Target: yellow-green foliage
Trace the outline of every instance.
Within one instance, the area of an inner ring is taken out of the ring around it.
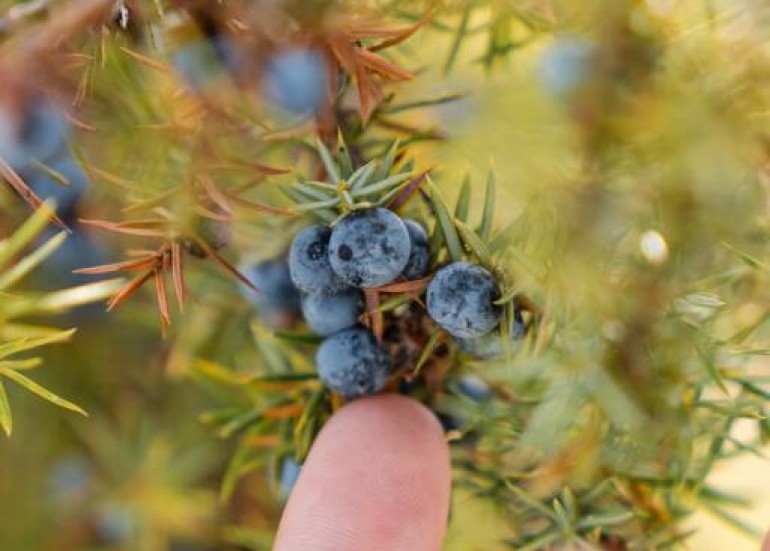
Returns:
[[[125,1],[137,33],[126,33],[103,13],[72,30],[61,47],[29,60],[24,45],[76,0],[41,4],[27,15],[0,0],[0,49],[27,61],[8,64],[19,79],[41,79],[32,69],[51,69],[49,86],[79,123],[70,147],[93,181],[82,215],[111,248],[113,262],[149,258],[137,269],[102,271],[128,271],[129,280],[92,284],[83,294],[10,289],[66,236],[28,248],[47,220],[42,210],[33,214],[7,189],[0,190],[1,230],[18,232],[0,243],[0,422],[10,434],[11,418],[3,384],[9,379],[59,405],[80,411],[18,373],[38,362],[10,354],[71,337],[24,320],[113,294],[130,280],[109,319],[82,328],[67,352],[50,352],[56,387],[85,407],[96,419],[57,418],[37,427],[34,418],[52,415],[20,394],[13,439],[0,445],[0,471],[20,480],[43,479],[56,458],[74,453],[90,466],[89,482],[73,499],[79,513],[65,513],[63,503],[31,504],[25,485],[0,482],[0,549],[170,549],[171,541],[230,542],[252,549],[268,549],[279,505],[268,493],[284,456],[303,457],[339,400],[321,387],[313,369],[315,338],[299,326],[270,328],[240,296],[233,265],[283,254],[297,230],[313,220],[328,223],[361,204],[384,204],[427,223],[435,266],[462,257],[487,266],[500,282],[507,325],[519,308],[527,311],[527,337],[499,360],[471,360],[434,329],[415,338],[423,347],[414,366],[415,381],[432,369],[443,377],[440,388],[420,388],[414,396],[460,421],[452,435],[456,489],[449,549],[471,549],[476,515],[490,522],[483,549],[663,549],[679,547],[688,535],[683,521],[695,509],[705,509],[744,533],[757,533],[733,511],[743,500],[712,488],[710,476],[719,461],[760,450],[770,436],[767,325],[770,212],[770,8],[759,0],[527,0],[242,2],[211,8],[236,39],[246,69],[196,91],[186,87],[173,62],[175,51],[200,30],[176,1]],[[382,62],[371,83],[383,93],[374,103],[343,63],[331,110],[318,117],[290,117],[261,99],[256,82],[268,52],[298,40],[292,31],[322,43],[372,48]],[[589,62],[567,92],[556,90],[543,73],[545,60],[566,39],[586,44]],[[234,235],[226,248],[191,259],[189,242],[208,244],[200,220],[231,223]],[[418,287],[391,289],[369,318],[402,316]],[[474,402],[457,389],[457,380],[470,373],[489,383],[494,398]],[[261,19],[283,22],[287,13],[293,29],[278,37]],[[113,542],[103,532],[111,514],[123,525]],[[17,504],[26,521],[2,530]],[[750,438],[736,436],[737,425],[751,425]],[[416,25],[409,39],[392,31]],[[374,18],[366,27],[350,13]]]

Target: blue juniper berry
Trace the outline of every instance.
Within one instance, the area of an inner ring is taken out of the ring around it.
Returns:
[[[428,271],[430,261],[429,240],[426,232],[422,225],[410,219],[405,219],[404,222],[410,237],[411,248],[409,259],[403,273],[404,277],[409,280],[415,280],[424,277]]]
[[[334,228],[329,243],[329,259],[332,267],[342,280],[352,286],[368,288],[382,286],[392,282],[402,274],[409,260],[411,247],[409,233],[403,221],[391,211],[383,208],[372,208],[353,211],[341,219]]]
[[[326,387],[348,399],[374,394],[383,388],[390,374],[392,362],[387,350],[378,344],[373,334],[364,328],[358,327],[345,330],[326,338],[317,351],[316,362],[320,378]]]
[[[283,257],[278,257],[242,267],[241,271],[257,288],[260,292],[256,293],[245,285],[241,285],[241,291],[256,307],[259,316],[275,327],[287,327],[300,312],[300,293],[291,280],[287,259]]]
[[[348,289],[334,294],[315,293],[302,295],[302,310],[304,318],[311,330],[320,335],[327,336],[356,325],[365,308],[363,296],[360,290],[353,288]]]
[[[474,375],[467,375],[467,374],[460,377],[456,382],[456,387],[458,392],[476,402],[482,402],[488,399],[492,396],[492,391],[489,385],[482,379]]]
[[[292,242],[289,253],[289,267],[292,279],[297,288],[306,293],[317,293],[332,294],[345,290],[347,286],[331,267],[328,252],[329,241],[332,233],[331,229],[321,226],[311,226],[299,232]]]
[[[427,307],[429,315],[436,323],[453,336],[461,338],[471,338],[480,336],[493,330],[499,324],[501,311],[493,302],[498,298],[498,287],[492,275],[483,267],[465,262],[456,262],[439,270],[428,286],[427,295]]]

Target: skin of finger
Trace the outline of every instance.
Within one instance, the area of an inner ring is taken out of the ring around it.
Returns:
[[[449,451],[439,424],[431,412],[412,400],[396,395],[386,395],[357,400],[338,411],[321,431],[307,459],[284,512],[276,539],[274,551],[327,551],[379,550],[424,551],[439,550],[444,536],[449,506],[451,477]]]
[[[770,551],[770,532],[769,532],[765,539],[762,547],[762,551]]]

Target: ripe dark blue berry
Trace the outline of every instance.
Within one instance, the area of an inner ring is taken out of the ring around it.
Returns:
[[[316,361],[321,381],[331,390],[349,399],[374,394],[383,388],[390,373],[392,362],[387,350],[378,344],[371,332],[362,328],[352,328],[340,332],[324,340],[317,352]]]
[[[68,153],[57,157],[45,164],[60,177],[63,181],[41,168],[37,168],[21,175],[28,186],[42,199],[52,198],[56,201],[58,213],[67,221],[71,221],[75,216],[76,206],[88,188],[88,179],[85,173],[74,158]]]
[[[339,293],[329,295],[317,293],[302,295],[302,310],[305,320],[310,328],[319,335],[327,336],[351,327],[357,324],[361,315],[364,311],[364,302],[361,290],[350,288]]]
[[[484,267],[464,262],[456,262],[439,270],[429,285],[427,292],[427,307],[429,315],[436,323],[453,336],[461,338],[470,338],[480,336],[491,331],[498,325],[500,317],[500,308],[493,303],[498,297],[498,288],[492,275]]]
[[[334,228],[329,244],[329,257],[333,270],[349,285],[367,288],[382,286],[392,282],[402,273],[408,262],[411,248],[409,233],[403,221],[391,211],[383,208],[369,209],[354,211],[342,218]]]
[[[283,109],[295,114],[306,114],[316,112],[321,106],[327,90],[327,69],[325,60],[320,53],[311,49],[297,48],[279,52],[270,59],[265,70],[263,85],[263,92],[269,101]]]
[[[514,323],[511,329],[508,341],[506,343],[498,331],[492,331],[486,334],[472,338],[457,338],[455,339],[461,351],[476,359],[483,360],[490,360],[503,358],[518,348],[521,340],[524,336],[526,332],[526,326],[520,313],[518,310],[515,315]]]
[[[242,272],[259,290],[258,294],[244,285],[241,290],[247,298],[255,304],[259,316],[267,320],[273,325],[279,327],[287,326],[293,317],[300,313],[300,293],[291,280],[288,264],[285,258],[276,258],[257,263],[243,268]]]
[[[428,270],[430,261],[429,242],[427,233],[421,225],[413,220],[405,219],[404,222],[410,237],[411,248],[409,258],[402,274],[409,280],[414,280],[419,279],[425,276]]]
[[[302,230],[294,239],[289,250],[289,267],[292,279],[297,288],[306,293],[315,293],[332,294],[345,290],[347,286],[334,271],[331,266],[328,253],[329,241],[332,233],[331,229],[320,226],[312,226]]]

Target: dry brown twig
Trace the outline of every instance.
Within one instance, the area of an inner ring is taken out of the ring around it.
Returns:
[[[189,294],[184,275],[185,264],[184,259],[187,243],[191,243],[204,252],[204,257],[212,260],[225,271],[255,292],[260,291],[209,243],[202,236],[177,228],[173,219],[162,217],[120,222],[81,219],[80,223],[114,233],[160,240],[160,246],[153,250],[128,250],[129,260],[104,265],[80,268],[74,272],[82,274],[101,275],[118,272],[139,273],[108,301],[108,310],[112,310],[136,292],[152,279],[155,284],[155,293],[162,327],[164,334],[171,323],[171,317],[167,294],[166,274],[170,272],[173,292],[180,311],[184,311]],[[231,214],[221,215],[202,207],[195,210],[200,216],[214,220],[230,219]],[[226,208],[230,208],[214,184],[210,182],[206,198],[218,197]]]

